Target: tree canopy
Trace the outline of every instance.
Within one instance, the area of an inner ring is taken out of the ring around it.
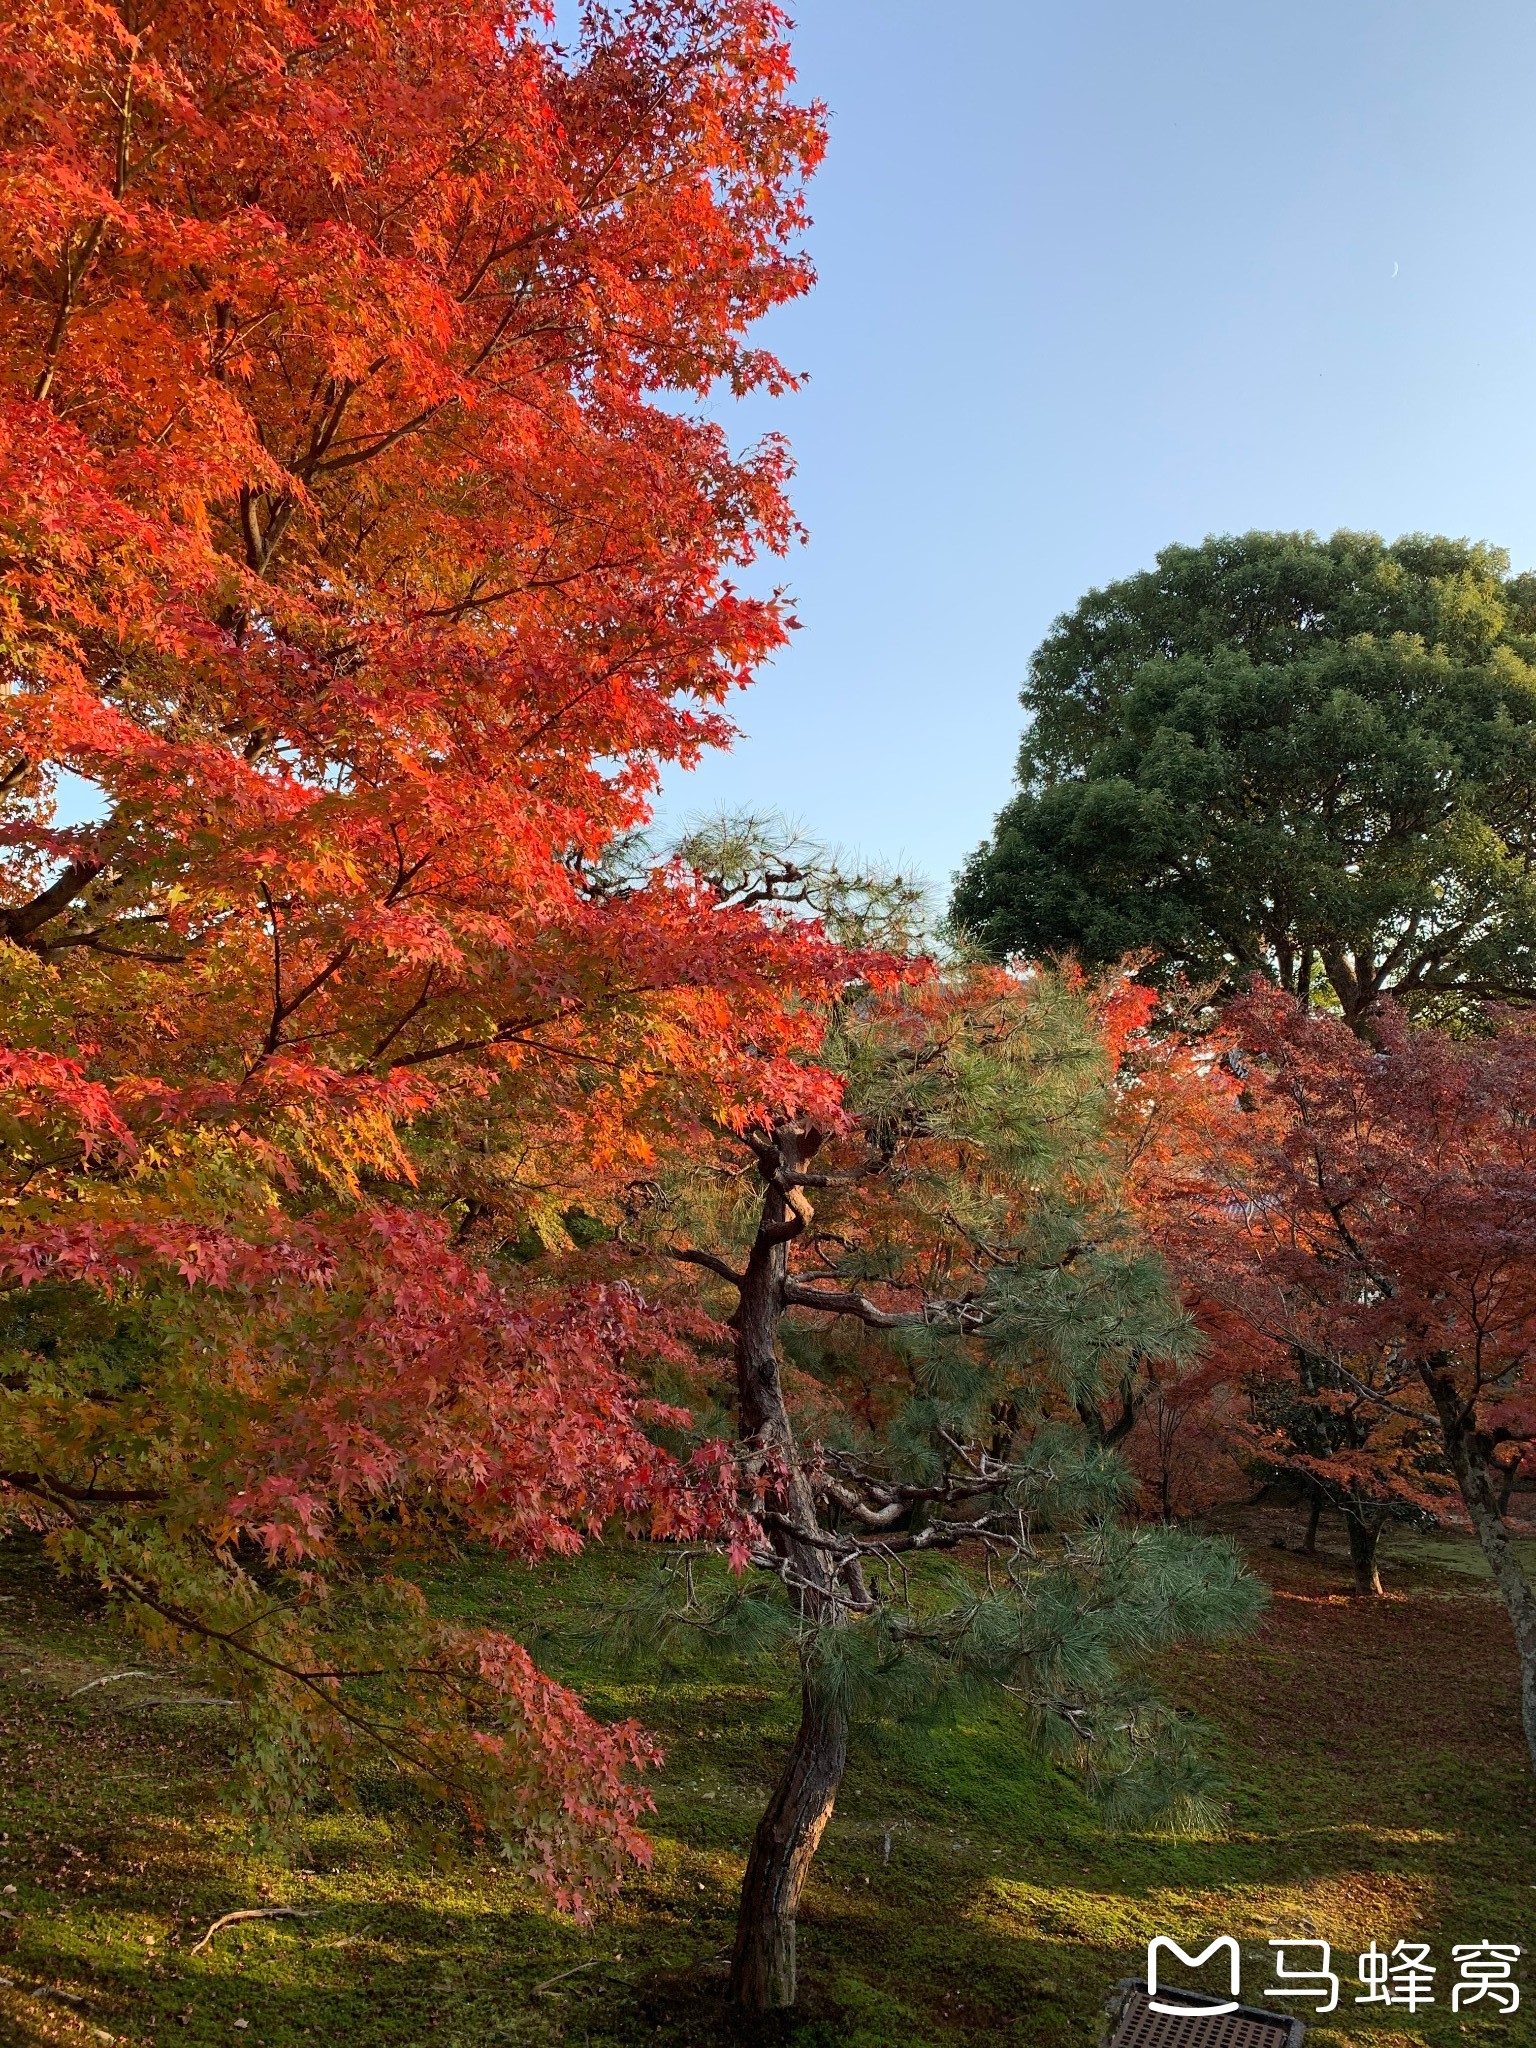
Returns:
[[[721,703],[785,634],[783,605],[734,586],[738,566],[792,531],[779,443],[736,454],[688,395],[783,386],[787,373],[746,339],[754,317],[807,287],[801,189],[823,146],[818,110],[796,103],[783,18],[769,0],[592,0],[566,49],[537,0],[58,7],[20,0],[0,20],[0,647],[0,1526],[22,1520],[245,1706],[247,1783],[279,1807],[381,1755],[474,1817],[574,1903],[634,1853],[646,1739],[596,1722],[504,1635],[448,1626],[388,1562],[399,1542],[467,1532],[526,1558],[571,1548],[611,1516],[657,1531],[721,1528],[732,1495],[652,1441],[659,1412],[635,1376],[669,1326],[624,1285],[525,1285],[497,1250],[623,1185],[661,1140],[793,1091],[831,1110],[837,1090],[796,1058],[815,1041],[794,1003],[848,971],[817,932],[722,903],[678,864],[611,888],[604,856],[643,820],[659,769],[729,735]],[[87,818],[56,803],[71,776],[95,791]]]
[[[993,956],[1071,953],[1094,965],[1147,950],[1198,979],[1235,987],[1260,970],[1304,1001],[1330,995],[1351,1022],[1366,1018],[1386,993],[1412,1005],[1526,996],[1536,989],[1536,577],[1512,577],[1501,551],[1452,539],[1258,533],[1163,549],[1155,568],[1092,592],[1058,621],[1034,657],[1022,700],[1031,717],[1019,758],[1019,789],[958,879],[952,914]]]
[[[1527,994],[1535,983],[1536,591],[1491,550],[1448,541],[1261,536],[1174,551],[1061,622],[1034,662],[1021,794],[961,883],[956,910],[994,952],[1073,950],[1113,971],[932,957],[923,890],[748,817],[701,822],[667,853],[646,838],[660,773],[730,739],[729,698],[786,639],[787,604],[739,574],[794,533],[783,444],[733,450],[703,399],[791,386],[752,323],[806,289],[803,186],[823,151],[822,110],[800,102],[775,0],[585,0],[564,44],[545,0],[81,0],[0,7],[0,1536],[21,1527],[238,1716],[234,1782],[279,1820],[385,1767],[583,1914],[647,1848],[647,1731],[594,1713],[505,1630],[456,1619],[432,1569],[467,1544],[535,1564],[611,1530],[656,1541],[671,1585],[659,1633],[772,1641],[800,1689],[801,1725],[748,1857],[731,1986],[753,2008],[793,1999],[795,1909],[857,1726],[991,1686],[1118,1811],[1199,1814],[1211,1782],[1180,1716],[1146,1690],[1146,1656],[1250,1621],[1261,1595],[1225,1544],[1121,1524],[1134,1485],[1116,1446],[1266,1365],[1313,1435],[1347,1393],[1401,1419],[1300,1455],[1372,1500],[1431,1454],[1473,1520],[1516,1623],[1536,1751],[1536,1605],[1493,1494],[1536,1442],[1536,1036],[1511,1023],[1461,1042],[1409,1027],[1393,1002]],[[1220,1039],[1179,1033],[1137,971],[1145,951],[1219,980],[1264,966],[1304,999],[1325,983],[1363,1038],[1271,989]]]

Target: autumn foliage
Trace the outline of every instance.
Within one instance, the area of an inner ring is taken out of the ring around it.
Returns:
[[[1522,1660],[1527,1735],[1536,1759],[1536,1598],[1509,1540],[1499,1478],[1536,1436],[1536,1034],[1524,1015],[1505,1017],[1490,1035],[1459,1038],[1417,1027],[1385,1008],[1369,1040],[1271,990],[1257,990],[1227,1011],[1226,1108],[1211,1117],[1204,1145],[1164,1179],[1163,1240],[1199,1306],[1211,1345],[1237,1375],[1282,1391],[1319,1425],[1317,1453],[1293,1455],[1294,1466],[1354,1497],[1356,1519],[1377,1520],[1394,1504],[1466,1514],[1511,1614]]]
[[[532,1555],[571,1547],[610,1518],[731,1539],[735,1506],[712,1458],[687,1465],[659,1451],[636,1371],[679,1339],[669,1319],[620,1282],[539,1293],[485,1258],[521,1235],[565,1243],[575,1214],[605,1214],[665,1146],[788,1097],[834,1108],[798,998],[836,986],[844,961],[815,931],[729,905],[681,867],[616,880],[610,849],[644,820],[660,767],[729,737],[724,701],[786,633],[783,604],[736,588],[735,570],[791,536],[782,445],[737,454],[693,399],[791,382],[746,336],[755,316],[806,288],[801,184],[823,147],[818,111],[794,104],[783,17],[765,0],[641,0],[586,7],[579,45],[562,50],[538,4],[6,4],[0,198],[0,1016],[2,1512],[29,1518],[182,1658],[209,1657],[253,1705],[251,1774],[277,1802],[381,1749],[525,1852],[572,1904],[638,1848],[640,1734],[600,1728],[507,1640],[443,1628],[382,1554],[444,1526]]]
[[[785,641],[788,608],[745,571],[795,533],[777,438],[734,449],[706,401],[794,378],[751,339],[754,321],[810,282],[800,243],[821,110],[796,103],[785,19],[771,0],[587,0],[568,46],[543,0],[0,0],[0,1515],[117,1599],[153,1648],[234,1702],[247,1794],[280,1817],[382,1763],[520,1859],[577,1912],[645,1853],[643,1773],[657,1758],[635,1725],[600,1723],[507,1635],[445,1619],[426,1592],[432,1560],[467,1539],[526,1562],[570,1552],[611,1526],[752,1561],[779,1577],[809,1642],[847,1651],[874,1616],[865,1541],[887,1575],[899,1549],[980,1547],[1015,1574],[1001,1634],[957,1607],[951,1640],[913,1622],[901,1654],[1024,1684],[1082,1747],[1074,1649],[1031,1632],[1044,1572],[1097,1587],[1090,1604],[1107,1700],[1113,1651],[1214,1630],[1252,1610],[1227,1555],[1163,1532],[1116,1532],[1110,1453],[1159,1426],[1195,1444],[1226,1392],[1258,1378],[1379,1416],[1351,1471],[1365,1485],[1453,1485],[1500,1571],[1487,1492],[1536,1425],[1536,1036],[1513,1024],[1475,1043],[1410,1033],[1388,1016],[1375,1044],[1256,996],[1225,1030],[1247,1065],[1241,1089],[1208,1046],[1148,1029],[1152,1000],[1128,972],[1028,974],[883,957],[915,898],[901,878],[858,877],[835,916],[798,856],[710,865],[706,831],[674,859],[644,852],[661,772],[728,741],[730,695]],[[1041,1563],[1026,1525],[1070,1440],[1093,1544]],[[835,1797],[847,1718],[804,1656],[808,1727],[841,1725],[796,1885]],[[1153,1226],[1206,1324],[1196,1354],[1146,1233]],[[1536,1600],[1500,1578],[1528,1642],[1528,1725],[1536,1746]]]
[[[1536,1359],[1536,1270],[1525,1252],[1536,1186],[1536,1040],[1521,1021],[1510,1021],[1493,1038],[1455,1040],[1385,1014],[1373,1043],[1266,990],[1230,1007],[1223,1024],[1240,1053],[1241,1088],[1228,1083],[1226,1113],[1213,1120],[1202,1161],[1185,1180],[1164,1227],[1190,1284],[1199,1289],[1212,1347],[1244,1350],[1250,1367],[1283,1375],[1299,1360],[1335,1367],[1334,1403],[1356,1398],[1430,1417],[1426,1370],[1450,1375],[1463,1400],[1490,1424],[1494,1450],[1524,1442],[1536,1417],[1528,1374]],[[1397,1457],[1410,1426],[1358,1459],[1362,1479]],[[1443,1469],[1426,1494],[1444,1506],[1447,1480]]]

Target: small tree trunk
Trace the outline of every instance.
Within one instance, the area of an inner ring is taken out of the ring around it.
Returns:
[[[848,1602],[864,1607],[869,1602],[857,1558],[834,1565],[822,1540],[816,1493],[799,1457],[779,1374],[779,1332],[783,1317],[787,1246],[803,1228],[811,1210],[794,1180],[821,1142],[820,1133],[785,1124],[774,1127],[772,1147],[759,1147],[759,1165],[766,1183],[758,1230],[741,1279],[733,1324],[739,1434],[774,1459],[776,1503],[765,1527],[776,1554],[785,1561],[800,1617],[817,1629],[842,1626]],[[825,1702],[811,1669],[802,1664],[802,1718],[783,1773],[754,1836],[743,1882],[729,1984],[730,1997],[739,2007],[758,2012],[790,2007],[796,1998],[796,1919],[800,1897],[837,1795],[847,1759],[847,1715]]]
[[[1511,1620],[1521,1672],[1522,1723],[1533,1765],[1536,1771],[1536,1593],[1513,1548],[1495,1496],[1491,1470],[1493,1446],[1464,1407],[1450,1374],[1429,1364],[1420,1368],[1438,1412],[1447,1452],[1479,1543]]]
[[[1346,1508],[1344,1512],[1354,1577],[1354,1592],[1360,1596],[1380,1596],[1383,1591],[1376,1560],[1381,1528],[1381,1523],[1370,1522]]]
[[[731,2000],[748,2010],[763,2011],[792,2006],[796,1996],[796,1924],[799,1901],[818,1843],[831,1816],[846,1762],[848,1728],[842,1710],[819,1703],[810,1683],[802,1687],[802,1717],[786,1766],[755,1834],[743,1882],[729,1984]]]
[[[1323,1504],[1321,1491],[1315,1488],[1311,1492],[1308,1524],[1302,1548],[1302,1554],[1315,1557],[1318,1531]]]

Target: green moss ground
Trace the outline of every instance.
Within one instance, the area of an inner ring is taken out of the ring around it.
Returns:
[[[1089,2048],[1105,1988],[1142,1968],[1148,1936],[1243,1938],[1247,1996],[1267,1984],[1268,1936],[1318,1934],[1345,1950],[1426,1938],[1442,1966],[1437,2005],[1373,2018],[1348,2006],[1312,2027],[1314,2047],[1536,2043],[1536,1794],[1519,1739],[1514,1663],[1502,1609],[1473,1577],[1400,1552],[1381,1603],[1351,1601],[1341,1555],[1302,1560],[1267,1541],[1287,1518],[1256,1518],[1245,1531],[1277,1598],[1259,1634],[1237,1646],[1170,1661],[1166,1687],[1209,1723],[1231,1787],[1225,1835],[1183,1842],[1108,1832],[1068,1782],[1027,1754],[1004,1711],[859,1747],[802,1914],[803,2012],[750,2038],[814,2048],[904,2048],[989,2042]],[[177,1686],[133,1679],[66,1697],[90,1678],[142,1663],[105,1614],[66,1598],[25,1546],[0,1547],[0,1962],[0,2043],[66,2043],[459,2048],[606,2048],[733,2039],[719,1993],[744,1847],[791,1725],[786,1697],[763,1684],[626,1685],[547,1635],[542,1653],[610,1713],[636,1713],[665,1735],[670,1756],[656,1786],[655,1863],[591,1929],[564,1924],[512,1874],[453,1849],[412,1847],[381,1786],[364,1814],[318,1814],[286,1850],[259,1852],[220,1801],[231,1738],[220,1709],[139,1704]],[[439,1589],[462,1613],[534,1631],[643,1562],[622,1547],[588,1555],[550,1584],[473,1560]],[[1483,1939],[1522,1943],[1526,2008],[1510,2020],[1449,2012],[1450,1944]],[[312,1917],[231,1926],[196,1956],[191,1947],[218,1914],[270,1902],[303,1905]]]

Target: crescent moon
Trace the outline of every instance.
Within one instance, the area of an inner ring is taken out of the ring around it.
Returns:
[[[1394,261],[1392,276],[1394,279],[1399,273],[1399,264]]]

